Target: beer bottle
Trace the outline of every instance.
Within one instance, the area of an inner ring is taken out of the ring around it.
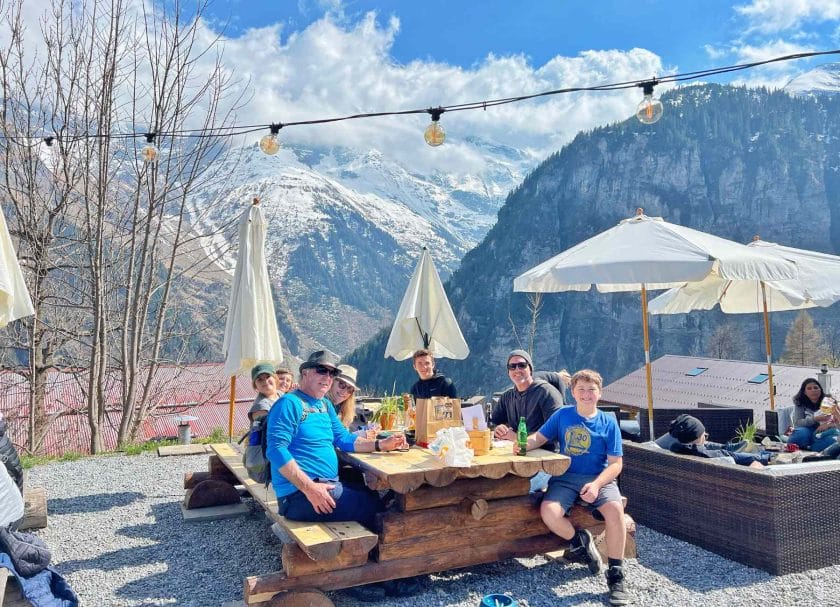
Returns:
[[[526,455],[527,451],[527,439],[528,435],[525,417],[520,417],[517,433],[517,440],[519,447],[518,455],[522,456]]]

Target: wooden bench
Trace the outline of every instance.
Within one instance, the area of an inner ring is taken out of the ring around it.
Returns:
[[[501,460],[484,466],[493,470],[490,478],[469,476],[477,471],[462,469],[442,475],[426,472],[424,485],[409,481],[412,489],[397,495],[395,510],[379,514],[375,533],[356,523],[309,523],[290,521],[279,515],[274,491],[250,480],[241,461],[241,454],[229,444],[212,445],[208,477],[222,478],[219,466],[226,467],[230,481],[240,484],[288,534],[290,540],[282,548],[282,572],[245,578],[244,603],[250,607],[285,606],[329,607],[334,604],[320,592],[466,567],[517,557],[528,557],[543,553],[550,558],[559,558],[568,544],[545,526],[528,495],[533,459],[518,459],[505,465]],[[599,550],[605,551],[604,523],[593,518],[585,508],[575,507],[570,514],[573,525],[591,530]],[[625,556],[635,557],[634,523],[627,517],[628,539]],[[504,474],[504,466],[521,472],[523,476]],[[194,482],[198,472],[185,477],[185,486]],[[369,487],[382,481],[366,475]],[[486,543],[474,540],[484,535],[491,533]]]
[[[312,523],[287,520],[278,513],[278,506],[274,490],[250,479],[242,463],[242,455],[229,444],[215,444],[210,447],[215,454],[210,457],[207,479],[200,475],[201,481],[226,479],[230,482],[243,486],[247,491],[264,509],[269,517],[281,526],[295,544],[284,544],[282,559],[284,569],[288,575],[298,575],[302,573],[315,573],[340,566],[349,567],[367,562],[368,554],[377,544],[378,536],[356,522]],[[185,489],[196,488],[196,473],[188,473],[185,477]]]

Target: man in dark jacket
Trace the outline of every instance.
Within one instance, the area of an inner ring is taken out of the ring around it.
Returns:
[[[413,366],[420,379],[411,387],[410,393],[415,399],[420,398],[426,399],[437,396],[457,398],[457,391],[452,380],[436,372],[433,356],[429,350],[421,349],[413,353]]]
[[[491,417],[492,423],[496,425],[494,435],[496,439],[516,441],[516,433],[520,417],[525,417],[528,433],[532,433],[539,429],[555,411],[563,406],[563,398],[559,391],[544,380],[534,379],[531,357],[525,350],[518,349],[510,352],[506,364],[509,377],[515,385],[502,394],[498,403],[494,406]],[[556,445],[547,443],[544,448],[554,450]]]

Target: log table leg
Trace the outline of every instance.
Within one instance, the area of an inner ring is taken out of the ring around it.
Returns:
[[[318,590],[294,590],[292,591],[282,592],[275,596],[268,604],[269,607],[335,607],[335,605],[328,597]]]

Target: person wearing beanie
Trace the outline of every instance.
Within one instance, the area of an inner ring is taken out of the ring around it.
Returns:
[[[681,414],[671,422],[668,434],[676,440],[670,447],[670,451],[681,454],[706,458],[730,458],[737,464],[757,468],[762,468],[770,463],[773,454],[763,450],[756,453],[743,453],[725,448],[718,444],[707,444],[707,435],[703,423],[697,418],[687,414]]]
[[[451,379],[437,372],[432,354],[428,349],[421,349],[414,352],[413,357],[413,366],[419,377],[418,381],[411,387],[410,393],[415,399],[422,398],[426,399],[441,396],[451,398],[457,398],[457,390]]]
[[[514,349],[507,355],[506,366],[508,376],[514,385],[503,393],[491,412],[491,422],[495,424],[494,435],[496,439],[516,441],[516,433],[520,417],[524,417],[529,433],[541,427],[553,413],[563,405],[562,395],[546,381],[534,379],[532,358],[526,350]],[[553,450],[555,446],[553,442],[545,448]]]

